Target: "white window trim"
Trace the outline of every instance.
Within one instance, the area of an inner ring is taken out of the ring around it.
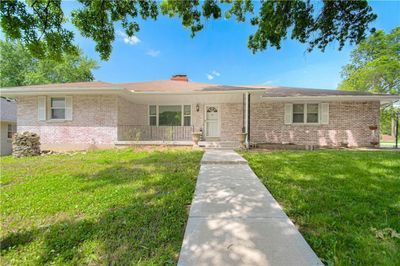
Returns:
[[[12,137],[16,132],[16,124],[8,123],[7,126],[7,139],[10,140],[12,139]],[[10,132],[11,132],[11,137],[8,136]],[[9,129],[11,126],[11,131]]]
[[[66,96],[52,96],[47,98],[49,98],[48,107],[49,105],[49,119],[46,121],[53,122],[62,122],[66,121]],[[64,100],[64,108],[53,108],[51,104],[53,98],[63,98]],[[60,119],[52,118],[52,110],[54,109],[64,109],[64,118]]]
[[[151,117],[156,117],[156,125],[154,126],[158,126],[158,106],[156,105],[151,105],[153,104],[149,105],[148,106],[148,124],[149,126],[153,126],[155,125],[151,125]],[[155,106],[156,108],[156,114],[154,115],[150,115],[150,108],[151,106]]]
[[[292,104],[293,106],[299,104],[303,105],[304,107],[304,111],[303,122],[294,122],[293,118],[294,112],[294,106],[292,109],[292,125],[320,125],[321,123],[321,117],[320,119],[321,113],[321,108],[320,103],[306,102],[308,103],[294,103]],[[307,114],[308,116],[307,109],[307,105],[309,104],[317,104],[318,106],[318,112],[317,119],[318,117],[318,122],[312,123],[314,122],[307,122]]]
[[[182,117],[181,122],[182,120],[182,126],[186,126],[184,124],[184,122],[185,117],[190,117],[190,125],[188,126],[192,126],[192,105],[187,104],[183,104],[181,108],[182,108]],[[190,113],[189,115],[185,115],[184,112],[184,108],[185,106],[189,106]]]
[[[155,114],[156,120],[156,127],[159,127],[159,107],[162,106],[181,106],[181,125],[179,126],[184,126],[184,117],[188,117],[189,116],[191,118],[190,121],[190,126],[192,126],[192,104],[149,104],[148,107],[148,124],[149,126],[153,126],[155,125],[150,125],[150,117],[154,117],[154,115],[150,116],[150,106],[156,106],[156,116]],[[190,115],[185,115],[184,114],[184,106],[190,106]]]

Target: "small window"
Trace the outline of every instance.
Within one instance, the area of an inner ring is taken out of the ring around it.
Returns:
[[[319,104],[293,104],[293,123],[314,124],[319,123]]]
[[[318,123],[319,111],[319,105],[317,104],[307,104],[307,123]]]
[[[293,104],[293,123],[304,123],[304,104]]]
[[[8,127],[7,136],[10,140],[16,132],[16,125],[10,124],[8,124]]]
[[[149,108],[149,124],[152,126],[156,126],[157,124],[157,109],[156,105],[150,105]]]
[[[65,98],[51,98],[51,119],[65,119]]]
[[[189,105],[184,105],[184,126],[191,126],[191,106]]]

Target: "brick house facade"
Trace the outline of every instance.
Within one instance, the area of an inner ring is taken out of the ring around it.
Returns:
[[[84,83],[58,84],[4,89],[2,93],[17,98],[17,132],[28,131],[39,133],[43,149],[67,150],[76,149],[86,149],[92,146],[103,148],[113,147],[118,141],[162,141],[169,140],[190,142],[192,132],[202,131],[205,140],[222,141],[238,141],[237,133],[249,132],[249,143],[299,144],[303,145],[340,146],[344,144],[354,147],[370,146],[374,139],[379,141],[379,117],[381,104],[397,100],[398,96],[305,89],[298,89],[263,87],[238,87],[203,84],[172,80],[166,81],[120,84],[96,83]],[[166,114],[173,123],[165,125]],[[62,117],[62,119],[53,119],[53,115]]]

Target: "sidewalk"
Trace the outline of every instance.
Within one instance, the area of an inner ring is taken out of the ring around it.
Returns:
[[[193,265],[269,265],[323,265],[315,254],[272,196],[250,168],[244,159],[234,151],[224,150],[212,150],[205,153],[202,161],[195,192],[191,208],[178,264],[179,266]]]

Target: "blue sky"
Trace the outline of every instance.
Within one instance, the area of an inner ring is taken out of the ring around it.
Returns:
[[[307,46],[291,40],[285,40],[280,50],[269,48],[265,51],[254,54],[247,48],[248,36],[256,30],[248,23],[238,23],[233,20],[211,20],[206,22],[205,28],[192,39],[189,30],[182,27],[178,19],[171,19],[160,16],[157,21],[145,21],[140,24],[141,29],[135,38],[127,39],[122,30],[118,32],[109,61],[101,61],[94,49],[95,43],[76,34],[76,42],[84,51],[86,55],[99,61],[101,67],[94,71],[96,80],[119,83],[152,80],[169,79],[172,74],[188,74],[190,81],[233,85],[256,84],[335,89],[340,81],[340,71],[342,66],[349,62],[350,51],[355,48],[347,44],[341,51],[337,50],[338,45],[334,43],[329,45],[323,54],[318,49],[310,53],[306,52]],[[400,1],[371,1],[370,3],[378,17],[372,26],[378,29],[389,31],[400,24]],[[64,7],[67,12],[72,8],[78,7],[75,2],[65,2]]]

